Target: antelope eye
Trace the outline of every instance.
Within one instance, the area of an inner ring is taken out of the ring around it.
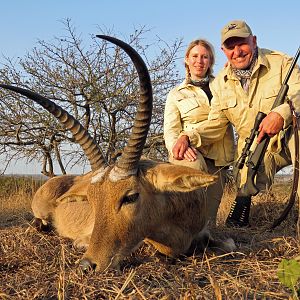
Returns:
[[[121,205],[125,205],[130,204],[136,202],[139,197],[139,193],[137,193],[133,194],[124,196],[121,202]]]

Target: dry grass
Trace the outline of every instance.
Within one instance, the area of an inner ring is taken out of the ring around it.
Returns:
[[[287,220],[273,232],[267,230],[276,216],[282,211],[291,183],[277,183],[271,191],[255,198],[251,213],[252,228],[247,229],[229,229],[223,226],[229,207],[234,195],[229,189],[223,200],[218,217],[219,224],[215,231],[216,236],[232,236],[239,247],[235,253],[217,256],[208,252],[202,255],[189,257],[179,260],[172,260],[158,254],[149,246],[144,245],[124,262],[121,271],[109,271],[105,273],[96,273],[82,274],[76,266],[82,254],[72,246],[71,242],[52,234],[41,234],[31,227],[30,199],[35,189],[24,191],[13,191],[16,194],[1,196],[0,233],[0,299],[139,299],[291,299],[291,292],[280,283],[276,274],[278,265],[282,258],[291,258],[299,254],[299,243],[295,238],[297,211],[296,206]]]

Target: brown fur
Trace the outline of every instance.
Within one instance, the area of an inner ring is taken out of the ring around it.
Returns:
[[[73,198],[69,196],[71,188],[60,197],[52,214],[54,227],[60,235],[73,239],[76,245],[88,247],[81,264],[84,268],[88,266],[96,266],[97,270],[104,271],[108,266],[116,267],[123,258],[129,254],[144,241],[153,245],[160,252],[173,258],[190,251],[190,246],[196,243],[200,233],[205,227],[207,220],[205,187],[215,182],[217,177],[186,167],[172,165],[168,163],[159,163],[151,161],[140,161],[138,175],[113,182],[109,179],[110,168],[98,182],[87,184],[87,201],[79,201],[77,195]],[[91,175],[83,178],[88,182],[92,179]]]
[[[101,271],[110,266],[116,267],[124,256],[128,255],[144,240],[150,243],[162,253],[174,257],[189,251],[192,244],[197,244],[200,232],[205,228],[207,220],[205,187],[215,182],[217,177],[187,167],[149,161],[140,161],[141,156],[151,122],[153,97],[150,76],[144,61],[131,46],[117,39],[99,34],[97,37],[110,41],[124,49],[130,57],[136,68],[140,82],[140,98],[131,134],[121,156],[114,167],[108,167],[100,149],[81,124],[68,113],[47,98],[25,89],[1,84],[0,86],[22,94],[38,103],[50,112],[67,128],[71,131],[76,142],[81,145],[89,161],[94,172],[81,176],[73,176],[67,175],[51,179],[42,187],[38,191],[33,199],[32,208],[39,227],[44,228],[50,221],[60,235],[73,239],[76,245],[88,247],[80,264],[83,269],[94,267]]]
[[[69,202],[81,199],[86,199],[87,195],[87,191],[89,186],[92,175],[91,172],[84,175],[79,176],[73,175],[65,175],[54,177],[50,179],[38,189],[34,196],[32,203],[32,210],[34,214],[37,219],[41,219],[45,225],[51,221],[56,208],[62,202]]]

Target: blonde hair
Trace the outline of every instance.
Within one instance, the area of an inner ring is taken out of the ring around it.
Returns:
[[[213,66],[215,63],[215,53],[213,45],[211,43],[204,39],[196,39],[191,42],[186,49],[185,58],[187,58],[192,48],[199,45],[205,48],[209,53],[210,60],[211,64],[207,71],[207,76],[211,76],[213,73]],[[188,65],[187,65],[185,61],[186,79],[189,80],[190,78],[190,73]]]

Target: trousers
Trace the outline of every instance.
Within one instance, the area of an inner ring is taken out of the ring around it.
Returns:
[[[277,172],[290,165],[294,166],[295,160],[295,144],[294,135],[292,132],[284,138],[282,142],[280,151],[275,152],[271,151],[266,151],[263,161],[258,170],[256,178],[256,185],[260,192],[269,189],[274,182],[274,178]],[[240,177],[237,183],[239,187],[246,182],[247,174],[247,168],[244,167],[240,173]],[[298,188],[297,192],[300,196],[300,184],[298,184]],[[299,147],[299,145],[296,146]]]

